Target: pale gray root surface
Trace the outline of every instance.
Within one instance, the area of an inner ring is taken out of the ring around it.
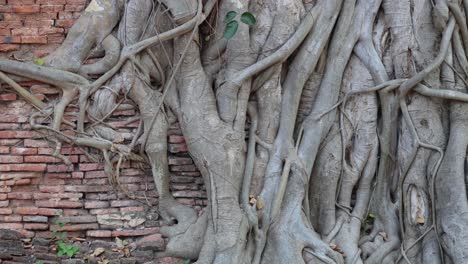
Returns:
[[[39,110],[30,117],[31,127],[45,134],[55,145],[54,155],[69,163],[67,157],[60,154],[63,142],[99,151],[112,184],[133,199],[142,199],[124,188],[119,181],[120,166],[125,159],[149,164],[159,195],[158,211],[166,224],[160,232],[170,240],[163,255],[192,259],[200,264],[367,263],[468,263],[468,214],[466,158],[468,143],[468,50],[467,1],[430,0],[169,0],[92,0],[70,31],[61,47],[44,59],[44,65],[0,59],[0,79]],[[179,203],[171,194],[167,152],[168,129],[175,121],[180,124],[190,154],[202,175],[208,198],[208,205],[201,213]],[[51,84],[63,92],[59,100],[48,103],[39,100],[16,82],[31,79]],[[127,121],[141,120],[138,129],[122,131],[109,125],[113,111],[135,108],[138,114]],[[238,27],[232,39],[224,38],[226,14],[236,12]],[[80,106],[76,122],[63,120],[65,108],[71,104]],[[240,20],[245,11],[257,18],[251,27]],[[65,133],[64,129],[76,131],[74,137]]]

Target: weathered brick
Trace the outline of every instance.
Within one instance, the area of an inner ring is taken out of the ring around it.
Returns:
[[[74,170],[74,168],[73,164],[69,165],[61,164],[59,165],[47,165],[47,171],[50,172],[70,172]]]
[[[17,99],[17,95],[13,93],[2,93],[4,94],[0,94],[0,101],[14,101]],[[2,52],[17,50],[19,49],[19,45],[5,44],[0,44],[0,51],[4,51]]]
[[[97,223],[93,223],[91,224],[84,224],[66,225],[62,227],[61,227],[57,225],[52,225],[50,226],[50,230],[54,230],[54,229],[62,231],[72,231],[91,230],[95,230],[99,228],[98,224]]]
[[[169,156],[168,160],[168,164],[171,165],[188,165],[193,164],[193,162],[191,158],[185,157],[179,157]]]
[[[0,215],[9,215],[13,213],[13,210],[10,208],[0,208]]]
[[[43,199],[78,199],[83,197],[83,194],[81,193],[47,193],[43,192],[41,193],[34,193],[33,195],[34,199],[40,200]]]
[[[23,229],[23,224],[19,223],[1,223],[2,230],[3,229],[11,229],[16,230]]]
[[[48,222],[48,218],[47,216],[33,215],[25,215],[22,217],[24,222],[33,222],[46,223]]]
[[[105,192],[113,190],[111,186],[105,186],[99,185],[95,186],[91,185],[90,186],[84,185],[76,185],[74,186],[65,186],[65,191],[72,192]]]
[[[94,215],[80,215],[82,216],[76,215],[78,216],[60,217],[60,221],[64,222],[65,223],[96,223],[97,221],[97,217]]]
[[[182,136],[176,135],[173,135],[169,136],[168,142],[171,143],[185,143],[185,138]]]
[[[40,6],[41,8],[41,12],[47,13],[63,11],[64,7],[63,5],[59,5],[45,4]]]
[[[78,201],[73,201],[61,200],[57,201],[53,200],[40,200],[35,202],[36,206],[40,207],[53,208],[81,208],[83,205],[83,203]]]
[[[30,5],[35,4],[35,0],[8,0],[8,4],[11,5]],[[41,0],[44,1],[46,0]]]
[[[6,146],[0,146],[0,154],[5,154],[10,153],[10,148]]]
[[[133,230],[120,230],[112,231],[112,237],[121,237],[138,236],[142,236],[154,234],[159,232],[159,228],[155,227],[153,228],[149,228]]]
[[[20,6],[13,6],[12,8],[12,12],[17,13],[35,13],[40,11],[40,6],[38,5],[22,5]],[[10,4],[10,1],[9,2]]]
[[[25,139],[24,142],[24,146],[27,147],[31,147],[42,148],[49,147],[50,145],[50,143],[44,140],[39,140]]]
[[[52,216],[59,215],[62,211],[63,210],[57,209],[44,208],[30,207],[18,207],[15,209],[15,213],[22,215],[39,215]]]
[[[146,209],[142,206],[135,206],[131,207],[121,207],[120,210],[122,212],[144,212],[145,210]]]
[[[0,167],[0,171],[45,171],[45,170],[47,166],[46,164],[29,164],[23,163],[25,164],[1,164]]]
[[[87,231],[86,236],[87,234],[87,237],[104,238],[112,237],[112,231],[108,230],[89,230],[91,231]]]
[[[50,193],[54,193],[63,192],[64,190],[64,186],[58,185],[60,186],[52,186],[42,185],[38,187],[41,192]]]
[[[11,149],[11,154],[16,155],[32,155],[37,154],[37,148],[28,148],[18,147],[14,147],[12,148]]]
[[[32,193],[24,192],[11,192],[13,193],[8,193],[8,199],[25,200],[29,200],[33,198],[33,194]]]
[[[109,202],[105,201],[86,201],[84,205],[85,208],[88,209],[108,208],[109,208],[110,205]]]
[[[0,180],[14,180],[19,179],[36,178],[41,176],[43,174],[39,172],[0,172]]]
[[[118,208],[108,208],[104,209],[92,209],[90,210],[90,214],[94,215],[98,215],[109,214],[117,213],[119,212]]]
[[[30,36],[37,35],[38,33],[38,29],[36,28],[27,28],[26,27],[22,28],[12,29],[11,32],[12,35],[26,36]]]
[[[29,117],[25,116],[18,115],[12,114],[13,115],[7,114],[3,115],[0,115],[0,122],[9,123],[23,123],[27,121],[29,119],[27,118]]]
[[[4,155],[0,155],[0,163],[23,163],[23,157],[21,156],[14,156]]]
[[[38,223],[32,223],[28,224],[24,224],[24,229],[29,230],[48,230],[49,226],[48,224]]]
[[[45,36],[21,36],[21,43],[28,44],[43,44],[47,43],[47,37]]]
[[[0,216],[0,222],[20,222],[22,221],[22,217],[18,215],[2,215],[4,216]]]
[[[60,27],[68,28],[72,27],[74,23],[74,19],[59,19],[55,21],[55,26]]]
[[[46,19],[44,20],[25,20],[24,22],[24,26],[29,27],[49,27],[54,25],[54,20],[50,19]]]
[[[136,206],[141,205],[141,203],[135,200],[118,200],[114,201],[111,201],[111,207],[123,207]]]

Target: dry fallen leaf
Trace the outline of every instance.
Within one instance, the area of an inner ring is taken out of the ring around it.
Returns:
[[[425,219],[422,217],[417,217],[416,222],[418,224],[424,224],[425,223]]]
[[[96,248],[92,254],[92,256],[96,257],[100,255],[105,252],[105,249],[101,247],[97,247],[99,248]]]

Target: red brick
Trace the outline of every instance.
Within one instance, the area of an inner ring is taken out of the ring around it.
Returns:
[[[62,28],[48,27],[44,28],[39,28],[39,35],[43,35],[56,34],[64,34],[62,33],[66,31]],[[51,87],[50,89],[52,89]]]
[[[191,158],[183,157],[179,157],[169,156],[168,160],[168,164],[171,165],[188,165],[193,164],[193,162]]]
[[[42,176],[42,173],[40,172],[9,172],[7,173],[0,173],[0,180],[11,180],[11,179],[15,180],[31,178],[37,178]]]
[[[16,94],[12,94],[8,93],[9,94],[0,94],[0,101],[16,101]],[[18,49],[8,49],[9,48],[7,47],[14,46],[18,46],[18,48],[19,50],[19,46],[18,45],[0,44],[0,51],[8,51],[17,50]],[[4,48],[2,47],[8,48],[6,49],[2,49]]]
[[[0,201],[0,207],[8,207],[9,203],[9,201],[7,200],[5,201]]]
[[[0,115],[0,122],[7,123],[23,123],[27,121],[28,121],[28,117],[24,116],[16,115],[12,115],[6,114],[4,115]]]
[[[12,12],[19,13],[35,13],[40,11],[40,6],[38,5],[23,5],[21,6],[13,6],[12,8]]]
[[[85,173],[85,178],[91,179],[98,178],[107,178],[108,176],[105,171],[89,171]]]
[[[10,44],[0,44],[0,52],[4,52],[15,51],[20,49],[20,45]],[[9,101],[6,96],[7,95],[0,95],[0,100],[3,101]],[[13,100],[16,100],[16,95],[15,95]]]
[[[29,27],[49,27],[54,25],[54,20],[47,19],[45,20],[25,20],[24,22],[24,26]]]
[[[72,27],[74,23],[74,19],[58,19],[57,21],[56,19],[55,26],[60,27],[68,28]]]
[[[40,200],[35,202],[36,206],[40,207],[53,208],[80,208],[83,206],[82,202],[76,201],[58,200],[60,201],[48,200]]]
[[[86,201],[84,205],[85,208],[88,209],[108,208],[109,208],[109,202],[105,201]]]
[[[45,36],[21,36],[21,43],[28,44],[43,44],[47,43],[47,37]]]
[[[54,216],[58,215],[63,211],[60,209],[38,208],[36,207],[19,207],[15,209],[15,211],[16,213],[22,215],[37,215]]]
[[[0,44],[10,44],[21,43],[21,37],[17,36],[0,36]]]
[[[0,123],[0,130],[19,130],[20,128],[20,124],[3,123]]]
[[[41,171],[45,171],[45,170],[47,166],[46,164],[28,164],[25,163],[21,164],[1,164],[0,167],[0,171],[37,171],[37,172]]]
[[[0,208],[0,215],[9,215],[13,213],[12,209],[10,208]]]
[[[43,199],[58,199],[56,198],[65,199],[78,199],[83,197],[83,194],[81,193],[34,193],[33,195],[34,199],[40,200]]]
[[[5,193],[1,193],[3,194],[0,194],[0,200],[6,200],[8,196],[9,195]]]
[[[114,237],[118,237],[137,236],[142,236],[154,234],[159,232],[159,228],[155,227],[153,228],[149,228],[133,230],[128,230],[112,231],[112,236]]]
[[[84,173],[82,172],[72,172],[72,178],[76,179],[80,179],[84,178]]]
[[[0,216],[0,222],[20,222],[22,221],[22,217],[18,215],[3,215],[5,216]]]
[[[110,214],[117,213],[120,211],[116,208],[107,208],[105,209],[92,209],[90,210],[90,214],[97,215]]]
[[[169,138],[168,142],[171,143],[185,143],[185,138],[183,136],[175,135],[171,135],[170,137],[169,135]]]
[[[41,5],[41,12],[47,13],[56,12],[62,11],[64,7],[63,5]]]
[[[36,132],[32,131],[0,131],[0,138],[29,138],[34,137],[38,135]]]
[[[120,208],[120,211],[123,212],[144,212],[145,210],[145,208],[141,206],[136,206],[134,207],[124,207]]]
[[[11,154],[18,155],[33,155],[37,154],[38,151],[37,148],[29,148],[17,147],[13,147],[11,150]]]
[[[87,171],[100,170],[104,169],[104,165],[99,163],[90,163],[88,164],[79,164],[79,170],[82,171]]]
[[[56,193],[63,192],[64,190],[64,186],[50,186],[42,185],[38,187],[41,192],[50,193]]]
[[[47,223],[48,221],[48,217],[46,216],[30,215],[26,215],[22,217],[24,222],[32,222]]]
[[[35,3],[35,0],[8,0],[8,4],[11,5],[31,5]]]
[[[70,172],[74,170],[74,168],[73,164],[69,165],[59,164],[61,165],[48,165],[47,167],[47,171],[50,172]]]
[[[8,194],[8,199],[25,200],[31,200],[33,198],[33,194],[28,192],[13,192]]]
[[[0,193],[10,193],[11,191],[11,187],[1,186],[0,187]]]
[[[8,28],[6,29],[0,28],[0,35],[3,36],[7,36],[11,34],[11,30]],[[2,12],[1,9],[0,12]]]
[[[16,156],[4,155],[0,155],[0,163],[23,163],[23,157],[21,156]]]
[[[2,229],[12,229],[14,230],[23,229],[23,224],[17,223],[2,223],[1,226]]]
[[[62,5],[66,4],[66,0],[37,0],[36,3],[39,4],[58,5]]]
[[[25,139],[24,144],[25,147],[49,147],[50,145],[50,143],[44,140],[37,140]]]
[[[7,13],[11,12],[11,8],[12,10],[11,6],[6,6],[5,2],[7,1],[5,0],[0,0],[0,12],[3,13]]]
[[[112,188],[111,186],[93,185],[75,185],[73,186],[65,186],[65,191],[72,192],[107,192],[112,190]]]
[[[111,201],[111,207],[123,207],[136,206],[141,205],[141,203],[135,200],[118,200],[114,201]]]
[[[89,230],[91,231],[87,231],[86,236],[88,237],[105,238],[112,237],[112,232],[109,230]]]
[[[47,42],[50,43],[57,43],[59,44],[63,42],[65,38],[65,36],[61,35],[48,35],[47,38]]]
[[[85,7],[84,4],[78,5],[80,4],[68,4],[64,6],[66,7],[65,8],[64,10],[68,12],[79,12],[83,10],[84,10]]]
[[[62,227],[61,227],[57,225],[52,225],[50,226],[50,230],[70,231],[92,230],[98,229],[99,227],[97,223],[92,223],[94,224],[84,224],[66,225]]]
[[[24,36],[28,36],[37,35],[38,33],[38,29],[36,28],[27,28],[26,27],[22,28],[12,29],[11,32],[12,35]]]
[[[24,159],[25,162],[36,163],[53,163],[62,162],[62,160],[61,159],[50,156],[26,156]]]
[[[32,223],[28,224],[24,224],[24,229],[29,230],[48,230],[49,226],[48,224],[36,223]]]
[[[0,146],[0,154],[5,154],[10,153],[10,148],[6,146]]]
[[[24,25],[23,24],[21,21],[0,21],[0,28],[20,28]]]

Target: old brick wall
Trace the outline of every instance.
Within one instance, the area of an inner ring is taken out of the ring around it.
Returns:
[[[157,193],[148,167],[142,164],[125,163],[122,168],[120,181],[127,192],[139,198],[135,199],[128,198],[125,192],[112,186],[100,163],[92,163],[81,149],[74,146],[65,145],[61,151],[74,163],[68,167],[51,155],[55,147],[40,133],[30,130],[28,117],[36,110],[7,87],[1,86],[0,91],[0,229],[16,230],[21,236],[23,249],[1,251],[11,245],[6,238],[0,241],[0,263],[33,263],[39,259],[46,263],[83,263],[79,260],[98,247],[106,248],[106,252],[100,255],[114,263],[144,263],[155,258],[158,252],[163,250],[165,241],[157,232],[162,223],[155,208],[157,201]],[[85,6],[87,0],[0,0],[0,56],[21,60],[28,60],[46,55],[62,42],[66,33]],[[171,187],[174,195],[178,200],[199,210],[207,203],[200,175],[186,151],[186,145],[177,124],[169,131],[169,159],[171,174]],[[66,231],[72,243],[79,245],[81,250],[72,262],[57,257],[55,243],[51,239],[55,230]],[[136,114],[135,108],[114,112],[110,124],[123,131],[135,131],[139,122],[126,122]],[[46,102],[51,102],[59,96],[59,91],[52,87],[36,82],[28,82],[21,85]],[[116,248],[116,237],[129,241],[130,255],[123,256]],[[77,109],[71,106],[67,109],[65,118],[75,121]],[[162,258],[153,263],[178,263],[170,258]],[[57,225],[57,218],[66,225],[62,227]]]

